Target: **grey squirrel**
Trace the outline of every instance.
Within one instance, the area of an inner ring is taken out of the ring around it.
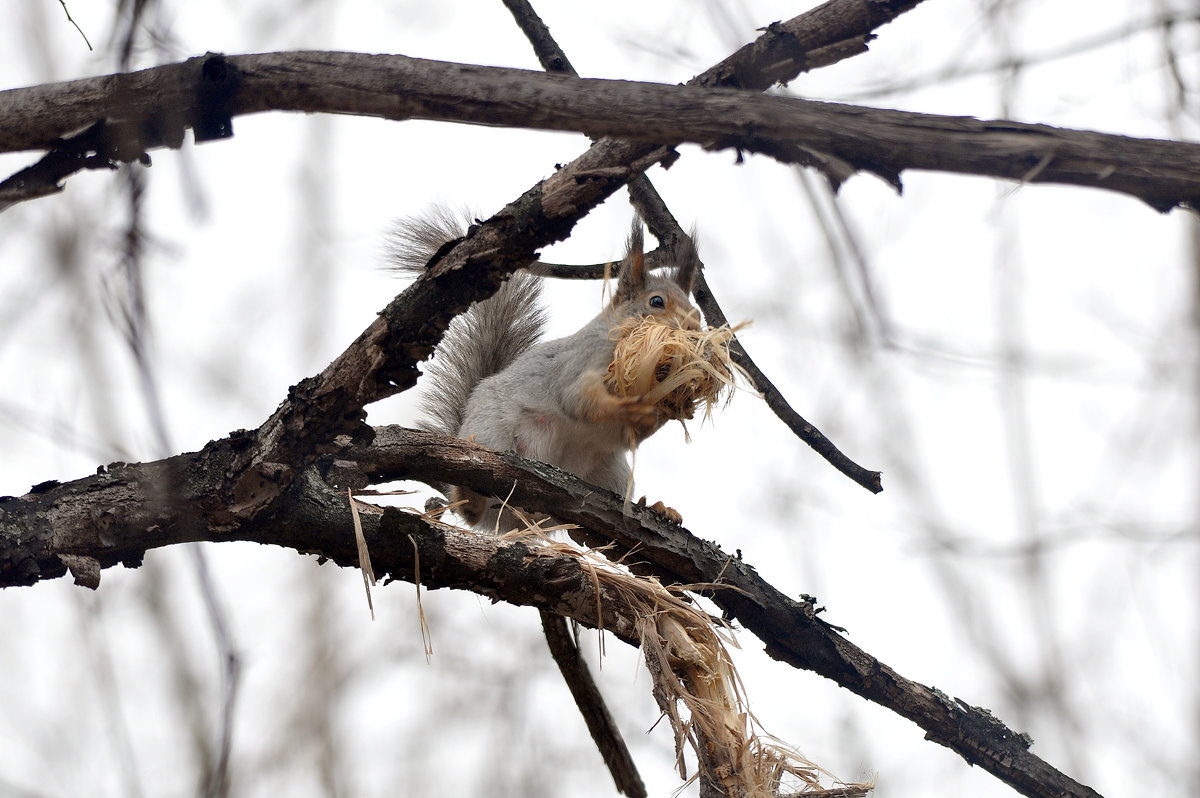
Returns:
[[[644,254],[641,221],[634,222],[612,300],[602,312],[569,337],[539,342],[546,315],[540,303],[541,278],[526,272],[515,272],[494,295],[455,318],[427,369],[429,382],[422,397],[425,429],[473,441],[496,450],[506,450],[559,467],[611,492],[626,492],[631,471],[627,457],[630,449],[667,423],[654,404],[635,397],[618,397],[607,389],[602,379],[614,355],[614,329],[631,318],[654,316],[680,329],[699,330],[699,313],[689,299],[700,263],[693,243],[687,238],[669,254],[670,277],[649,273]],[[400,270],[419,274],[441,246],[465,234],[464,224],[451,213],[440,209],[400,222],[394,234],[393,259]],[[479,530],[504,532],[518,525],[517,517],[498,499],[455,486],[447,491],[458,515]],[[652,506],[677,522],[680,515],[659,503]]]

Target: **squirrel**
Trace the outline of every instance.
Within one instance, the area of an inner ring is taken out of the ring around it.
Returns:
[[[699,330],[699,312],[689,299],[700,264],[693,241],[686,236],[666,257],[673,270],[668,276],[650,273],[644,256],[641,219],[635,219],[620,266],[615,294],[603,311],[573,334],[555,340],[539,341],[546,317],[540,299],[542,278],[523,270],[513,273],[493,296],[472,306],[452,322],[428,367],[429,386],[420,399],[426,418],[417,426],[554,465],[600,487],[623,495],[630,486],[629,452],[669,420],[651,403],[637,397],[617,397],[602,381],[614,354],[614,330],[631,318],[653,316],[677,328]],[[419,274],[442,246],[466,234],[463,222],[442,208],[399,222],[393,237],[392,259],[399,270]],[[475,529],[503,532],[522,524],[502,500],[452,485],[447,492],[457,514]],[[678,524],[680,514],[658,502],[651,506]]]

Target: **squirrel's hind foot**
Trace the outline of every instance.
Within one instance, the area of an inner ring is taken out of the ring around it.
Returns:
[[[638,500],[637,504],[659,513],[676,525],[682,525],[682,515],[676,510],[666,505],[661,501],[657,501],[651,505],[647,505],[647,497],[644,496]]]

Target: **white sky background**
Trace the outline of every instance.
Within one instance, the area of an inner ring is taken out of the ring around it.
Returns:
[[[677,428],[664,430],[638,453],[639,491],[680,509],[693,532],[742,554],[786,594],[814,593],[853,641],[906,676],[982,706],[1035,739],[1035,753],[1106,796],[1200,791],[1194,755],[1200,743],[1197,397],[1196,265],[1186,243],[1196,220],[1101,192],[910,172],[902,197],[873,177],[853,177],[838,199],[864,257],[875,306],[841,236],[830,250],[812,207],[831,208],[818,182],[766,159],[684,149],[680,162],[649,174],[683,224],[698,226],[709,277],[731,320],[754,319],[744,343],[797,409],[864,465],[884,471],[885,493],[874,497],[832,470],[747,394],[685,445]],[[380,267],[389,221],[441,201],[490,214],[587,147],[581,136],[436,124],[274,114],[234,119],[234,139],[154,154],[145,209],[150,238],[145,265],[156,371],[174,453],[261,423],[293,385],[336,357],[402,286]],[[535,613],[441,590],[424,596],[436,654],[425,664],[410,584],[376,590],[378,621],[369,621],[358,574],[263,546],[206,546],[244,668],[234,744],[235,795],[613,795],[611,784],[545,651]],[[62,581],[0,593],[0,796],[196,795],[197,747],[215,734],[221,673],[187,556],[164,550],[139,570],[109,569],[95,595]],[[80,478],[109,460],[149,460],[159,455],[128,353],[107,316],[126,207],[115,173],[76,175],[63,193],[0,213],[0,494],[20,495],[42,480]],[[168,3],[159,16],[172,35],[167,53],[142,52],[139,67],[193,55],[312,48],[376,52],[537,69],[531,50],[499,2]],[[1175,115],[1160,30],[1012,74],[943,82],[861,101],[916,111],[1009,118],[1140,136],[1196,137],[1196,95]],[[879,798],[1015,794],[894,715],[818,677],[769,661],[746,633],[739,659],[753,709],[768,729],[844,779],[877,776]],[[1004,4],[931,0],[880,31],[870,53],[794,81],[788,90],[810,98],[852,101],[883,86],[952,67],[1043,53],[1185,5],[1164,1],[1087,4],[1058,0]],[[678,83],[807,6],[782,3],[546,3],[536,6],[582,75]],[[6,88],[112,72],[110,4],[68,4],[98,51],[89,55],[56,2],[14,4],[0,40]],[[653,796],[675,790],[668,730],[657,719],[636,654],[612,642],[601,674]],[[565,263],[616,258],[632,211],[619,193],[544,257]],[[568,285],[551,290],[552,333],[566,333],[600,305],[597,285]],[[369,407],[372,424],[414,421],[411,395]],[[1175,32],[1184,80],[1198,80],[1195,28]],[[69,273],[52,254],[73,240],[79,255]],[[30,161],[28,155],[0,157],[5,176]]]

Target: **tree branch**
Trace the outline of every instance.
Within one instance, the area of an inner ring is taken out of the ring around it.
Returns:
[[[708,596],[763,641],[769,654],[798,668],[811,670],[919,725],[930,739],[946,746],[1029,796],[1099,798],[1093,790],[1069,778],[1029,751],[1030,739],[1005,727],[991,713],[902,676],[819,620],[814,600],[793,601],[763,580],[752,567],[644,507],[623,513],[623,499],[547,465],[484,449],[466,441],[394,427],[381,427],[370,446],[345,445],[327,459],[340,481],[355,475],[366,482],[408,478],[465,485],[578,525],[584,538],[599,544],[613,543],[682,583],[724,585]],[[0,586],[27,584],[67,573],[63,555],[107,567],[120,562],[136,567],[147,549],[193,540],[250,540],[317,554],[352,568],[359,562],[346,499],[310,470],[276,502],[244,520],[211,507],[213,474],[236,465],[238,440],[226,439],[197,452],[141,465],[117,464],[100,474],[70,483],[45,485],[25,497],[0,499]],[[377,571],[412,581],[415,567],[409,534],[417,541],[424,587],[460,587],[512,603],[534,605],[597,626],[594,595],[578,585],[588,578],[556,560],[508,549],[493,538],[434,527],[403,513],[390,509],[379,516],[363,516],[364,530]],[[632,643],[637,636],[615,609],[604,605],[603,627]],[[515,569],[512,561],[537,560],[538,565]]]
[[[416,118],[567,131],[666,145],[692,141],[707,148],[759,152],[784,162],[815,166],[837,184],[859,171],[874,173],[899,188],[901,175],[907,168],[988,176],[1023,182],[1069,184],[1123,192],[1164,211],[1200,199],[1200,144],[1142,139],[1023,123],[920,114],[774,96],[759,96],[727,89],[573,78],[556,74],[446,63],[389,55],[313,52],[204,57],[135,73],[0,92],[0,151],[54,147],[56,138],[105,118],[123,120],[128,149],[161,145],[163,119],[179,124],[266,111],[328,112],[406,119]],[[221,73],[229,92],[205,101],[198,94],[196,73]]]
[[[1029,751],[1031,739],[1008,728],[987,711],[906,678],[844,638],[836,628],[819,620],[814,600],[793,601],[763,580],[752,567],[646,508],[634,506],[626,515],[622,497],[598,489],[551,466],[522,459],[513,453],[495,454],[467,442],[392,427],[381,427],[370,450],[343,451],[338,458],[356,461],[372,481],[408,478],[441,480],[506,498],[519,507],[535,507],[562,521],[580,525],[583,539],[594,546],[615,542],[620,548],[687,583],[728,585],[708,597],[763,641],[770,656],[802,669],[814,671],[863,697],[888,708],[925,729],[927,738],[958,752],[968,763],[980,766],[1027,796],[1098,798],[1097,792],[1072,780]],[[438,437],[438,446],[426,445]]]
[[[541,617],[544,635],[553,658],[563,677],[619,792],[631,798],[646,798],[647,791],[626,744],[582,655],[564,617],[542,610]]]

